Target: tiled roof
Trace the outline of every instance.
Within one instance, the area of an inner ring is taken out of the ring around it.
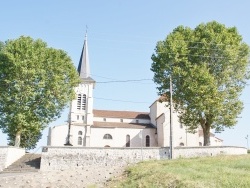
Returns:
[[[217,137],[214,137],[217,139],[221,141],[222,141],[224,140]]]
[[[155,100],[149,107],[150,107],[157,102],[161,102],[159,103],[164,102],[168,102],[169,101],[168,96],[163,95],[159,97],[157,97],[159,98]]]
[[[148,119],[148,120],[150,119],[149,114],[148,112],[142,112],[126,111],[117,111],[101,110],[93,110],[94,117],[98,117],[113,118],[119,118],[136,119]]]
[[[109,122],[94,122],[92,127],[95,128],[141,128],[139,129],[144,128],[155,128],[152,125],[148,124],[143,124],[129,123],[125,123]]]

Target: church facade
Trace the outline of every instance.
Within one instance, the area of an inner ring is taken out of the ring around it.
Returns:
[[[63,125],[54,126],[49,128],[47,144],[49,146],[64,146],[70,145],[78,147],[166,147],[170,146],[170,112],[166,102],[159,102],[159,100],[154,101],[150,107],[149,112],[120,111],[102,110],[93,109],[93,92],[95,85],[95,81],[91,78],[89,65],[88,52],[87,38],[86,35],[78,67],[78,70],[81,81],[78,87],[75,88],[76,98],[71,101],[68,119],[68,123]],[[177,114],[173,112],[172,116],[173,120],[173,146],[203,146],[203,135],[201,129],[197,129],[196,133],[193,134],[186,131],[186,127],[179,122]],[[210,144],[214,146],[221,146],[223,141],[211,133],[210,136]]]

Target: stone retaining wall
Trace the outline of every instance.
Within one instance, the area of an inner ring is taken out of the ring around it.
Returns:
[[[176,147],[174,151],[174,154],[175,158],[183,158],[200,157],[210,156],[223,155],[238,155],[247,154],[247,149],[243,147],[229,146],[205,146],[201,147]]]
[[[0,171],[1,171],[5,168],[7,167],[20,158],[25,154],[25,149],[21,148],[18,148],[10,146],[0,146]]]
[[[104,148],[76,147],[44,147],[43,150],[41,160],[41,166],[40,170],[57,170],[68,169],[83,168],[85,169],[90,167],[109,166],[109,167],[116,166],[124,166],[128,164],[135,163],[143,160],[156,159],[167,159],[169,155],[168,148]]]
[[[105,166],[109,167],[116,166],[124,166],[128,164],[136,163],[143,160],[153,160],[168,159],[169,155],[169,147],[159,148],[110,148],[73,147],[43,147],[42,155],[41,160],[41,166],[40,170],[45,171],[55,170],[74,169],[86,169],[96,167]],[[247,149],[242,147],[216,146],[212,147],[176,147],[174,150],[174,158],[178,158],[201,157],[205,156],[228,155],[234,155],[247,154]]]

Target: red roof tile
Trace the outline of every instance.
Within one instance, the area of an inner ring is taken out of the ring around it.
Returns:
[[[148,124],[141,124],[129,123],[125,123],[109,122],[96,122],[92,123],[95,124],[91,127],[96,128],[136,128],[140,129],[145,128],[155,128],[152,125]]]
[[[115,118],[119,118],[136,119],[150,119],[149,114],[148,112],[142,112],[126,111],[117,111],[101,110],[93,110],[94,117],[98,117]]]

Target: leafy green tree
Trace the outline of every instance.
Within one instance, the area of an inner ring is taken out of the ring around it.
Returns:
[[[64,51],[47,47],[46,43],[39,39],[35,40],[29,37],[22,36],[15,40],[8,40],[0,52],[0,127],[4,133],[8,135],[10,143],[8,144],[13,144],[13,139],[15,136],[15,146],[33,147],[34,143],[31,146],[27,145],[27,140],[29,134],[29,140],[33,140],[38,141],[41,137],[40,133],[46,126],[50,122],[59,117],[62,110],[74,96],[74,92],[73,87],[79,83],[79,80],[77,72],[69,56]],[[23,139],[23,143],[21,140],[21,135]]]
[[[0,51],[3,49],[4,45],[4,44],[1,40],[0,42]]]
[[[35,129],[31,129],[34,127],[30,127],[31,130],[26,130],[22,132],[22,138],[20,143],[20,147],[25,148],[27,150],[33,149],[35,148],[38,141],[42,138],[42,134],[40,130]],[[11,134],[9,131],[8,136],[8,144],[11,145],[15,145],[15,133]]]
[[[237,117],[241,112],[243,108],[243,103],[238,99],[245,86],[247,79],[249,79],[249,46],[242,41],[242,37],[235,27],[229,27],[214,21],[204,24],[200,24],[194,29],[186,27],[180,26],[175,29],[168,35],[164,41],[158,41],[155,52],[152,56],[152,64],[151,69],[154,73],[154,80],[158,87],[159,95],[169,95],[169,89],[170,85],[169,78],[172,77],[173,83],[173,99],[175,102],[174,109],[179,112],[179,120],[187,126],[190,132],[195,132],[200,125],[203,128],[204,142],[205,147],[210,144],[210,134],[211,128],[218,132],[223,131],[225,127],[233,127],[237,122]]]

